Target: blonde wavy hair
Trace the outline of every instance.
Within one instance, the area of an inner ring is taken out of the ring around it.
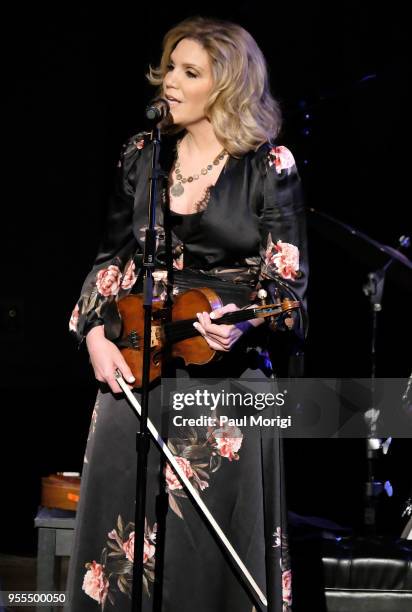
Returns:
[[[205,109],[206,117],[210,120],[216,136],[230,155],[237,157],[257,148],[266,141],[273,141],[278,134],[281,126],[281,114],[279,106],[270,93],[267,65],[262,52],[253,38],[244,28],[231,22],[201,17],[192,17],[183,21],[168,31],[163,40],[163,51],[160,64],[157,68],[149,67],[148,79],[151,84],[159,87],[158,95],[162,95],[162,83],[167,72],[171,54],[181,39],[188,38],[197,41],[208,53],[211,63],[214,84]],[[163,131],[178,133],[182,129],[175,125]]]

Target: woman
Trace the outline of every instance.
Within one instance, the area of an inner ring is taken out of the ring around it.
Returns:
[[[161,298],[170,287],[174,295],[195,286],[214,288],[225,305],[213,312],[215,318],[250,304],[259,288],[266,288],[271,299],[286,297],[303,301],[307,278],[304,221],[299,180],[293,156],[286,148],[272,144],[280,128],[280,110],[270,94],[265,60],[253,37],[237,24],[195,17],[182,22],[166,34],[160,68],[150,70],[149,80],[169,102],[173,125],[164,129],[161,164],[170,179],[158,205],[158,241],[156,254],[155,291]],[[118,179],[109,214],[108,228],[94,266],[87,277],[69,326],[86,343],[97,380],[109,386],[98,394],[86,450],[76,536],[69,578],[71,609],[76,612],[97,609],[130,610],[134,537],[135,449],[136,420],[113,377],[117,367],[129,383],[133,383],[132,373],[114,342],[119,329],[116,301],[130,292],[139,292],[148,195],[148,178],[151,156],[148,134],[139,134],[126,142],[119,165]],[[207,427],[176,427],[167,419],[167,440],[182,467],[267,597],[270,612],[290,610],[290,573],[285,526],[280,442],[275,435],[266,436],[258,427],[247,429],[221,424],[218,408],[215,421]],[[252,611],[259,608],[234,572],[169,466],[164,467],[157,447],[150,448],[144,560],[144,609],[168,612]],[[196,329],[222,358],[206,366],[176,367],[176,377],[270,378],[272,374],[269,352],[274,358],[287,343],[295,355],[304,332],[301,313],[269,328],[261,318],[239,325],[216,325],[207,313],[199,313]],[[160,416],[160,385],[150,390],[150,417],[163,431],[168,408]],[[168,235],[171,242],[174,273],[166,277]]]

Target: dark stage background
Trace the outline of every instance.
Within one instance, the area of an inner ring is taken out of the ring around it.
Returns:
[[[83,280],[92,263],[104,219],[105,205],[122,142],[141,128],[144,107],[153,94],[143,77],[149,64],[158,62],[162,36],[170,26],[189,15],[200,14],[230,19],[246,27],[260,44],[270,67],[272,90],[282,104],[285,120],[281,143],[291,147],[301,172],[308,205],[341,219],[384,243],[396,247],[399,236],[410,233],[409,158],[410,115],[408,38],[409,22],[396,4],[380,9],[375,4],[210,2],[200,10],[184,2],[166,6],[153,3],[150,8],[118,2],[109,8],[52,9],[18,15],[3,23],[5,44],[3,135],[5,163],[2,245],[5,276],[1,285],[1,401],[3,521],[0,550],[15,552],[34,552],[35,538],[32,522],[40,497],[40,477],[61,470],[80,470],[96,388],[84,348],[79,351],[68,333],[68,321]],[[311,272],[309,297],[310,329],[307,350],[307,377],[368,377],[370,373],[370,309],[361,288],[369,272],[381,266],[386,258],[349,235],[319,223],[309,214]],[[325,517],[360,530],[362,519],[362,490],[366,467],[363,440],[294,440],[286,443],[286,463],[290,509],[297,513]],[[387,275],[377,343],[377,376],[408,377],[411,371],[411,273],[396,262]],[[395,485],[394,498],[382,501],[379,530],[399,535],[401,506],[412,486],[410,471],[412,451],[410,440],[395,440],[381,470]]]

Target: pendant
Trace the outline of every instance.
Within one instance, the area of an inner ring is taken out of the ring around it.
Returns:
[[[184,192],[184,188],[181,182],[175,184],[171,187],[170,192],[174,197],[178,197],[182,195]]]

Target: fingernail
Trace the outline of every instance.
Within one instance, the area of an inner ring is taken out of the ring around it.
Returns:
[[[212,311],[209,315],[211,319],[214,319],[215,317],[215,313]]]
[[[135,381],[135,377],[133,376],[129,377],[128,380],[129,382],[133,382]]]

